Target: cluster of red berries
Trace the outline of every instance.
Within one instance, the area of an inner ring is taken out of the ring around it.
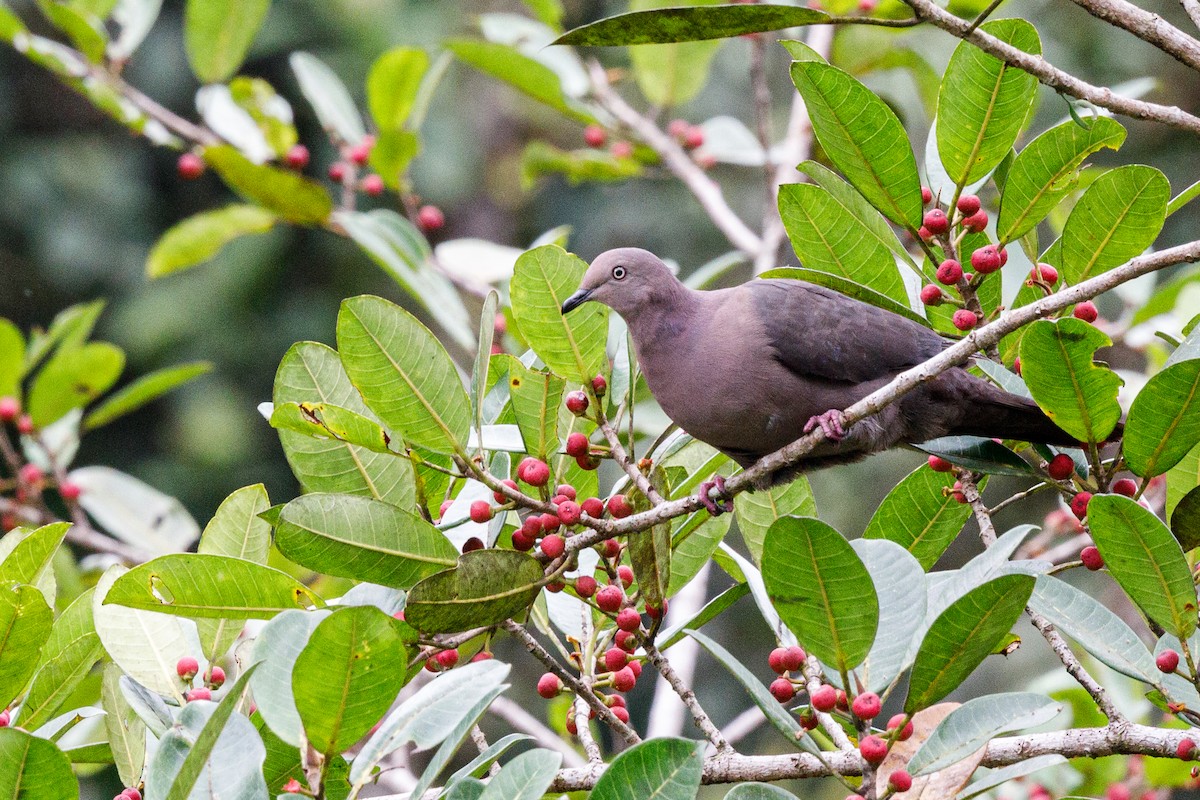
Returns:
[[[936,306],[946,302],[963,303],[962,296],[979,284],[979,276],[998,271],[1007,261],[1006,249],[990,244],[972,251],[970,265],[974,272],[965,272],[961,262],[952,258],[945,259],[938,265],[935,275],[937,282],[928,284],[920,291],[920,299],[925,305]],[[961,242],[962,236],[969,232],[978,233],[986,229],[988,218],[977,195],[963,195],[958,199],[951,217],[945,210],[936,206],[925,213],[918,233],[923,241],[939,242],[945,249],[950,245],[952,228],[958,228],[960,232],[956,242]],[[965,332],[972,329],[980,322],[977,312],[963,306],[955,311],[952,321],[956,328]],[[922,202],[927,205],[935,201],[932,192],[928,187],[922,187]],[[958,298],[948,295],[940,286],[952,287],[959,294]]]
[[[204,686],[188,689],[184,696],[186,701],[212,700],[212,692],[220,688],[226,682],[226,674],[222,668],[214,665],[209,670],[204,679]],[[198,660],[190,656],[184,656],[178,660],[176,667],[177,674],[189,687],[199,672]]]
[[[12,496],[19,505],[36,501],[47,488],[56,488],[61,498],[68,503],[75,503],[83,492],[80,486],[68,480],[55,481],[53,477],[46,475],[40,467],[32,463],[24,463],[18,469]],[[28,414],[23,414],[20,403],[14,396],[0,397],[0,424],[13,424],[19,434],[31,435],[36,431],[32,419]],[[16,514],[6,513],[0,519],[0,532],[6,532],[18,526],[20,521]]]

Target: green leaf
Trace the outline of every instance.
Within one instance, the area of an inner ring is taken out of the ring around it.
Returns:
[[[1170,525],[1172,533],[1185,551],[1190,551],[1200,546],[1200,489],[1194,488],[1175,505],[1170,517]]]
[[[238,204],[196,214],[178,223],[163,234],[149,253],[146,264],[147,275],[152,278],[161,277],[205,262],[215,257],[225,245],[242,236],[267,232],[277,223],[278,217],[270,211],[257,205]]]
[[[445,737],[437,751],[429,761],[411,793],[414,797],[421,797],[453,757],[476,724],[492,703],[509,686],[505,684],[491,689],[482,695],[474,703],[469,704],[463,699],[456,698],[459,708],[465,708],[465,711]],[[518,734],[510,734],[491,745],[483,752],[478,754],[479,764],[489,764],[514,742],[528,737]],[[360,755],[355,757],[355,766],[358,766]],[[364,770],[365,774],[371,775],[371,770]],[[491,761],[484,755],[491,755]],[[474,771],[469,769],[464,775]]]
[[[364,495],[407,509],[414,509],[416,504],[413,467],[408,459],[371,451],[366,448],[327,438],[319,439],[281,428],[279,437],[290,466],[305,491]],[[330,403],[362,415],[370,414],[345,372],[337,352],[326,346],[311,342],[302,342],[292,346],[284,356],[276,374],[273,399],[277,407],[289,402],[316,401]]]
[[[297,710],[292,687],[295,663],[318,624],[331,614],[327,609],[310,612],[295,610],[281,613],[268,622],[254,640],[252,658],[259,666],[251,685],[258,712],[276,737],[294,747],[301,747],[303,740],[303,726]]]
[[[866,226],[826,189],[812,184],[787,184],[780,187],[778,199],[780,215],[797,256],[805,267],[841,276],[904,304],[907,300],[907,291],[897,269],[894,254]]]
[[[229,98],[235,106],[249,115],[273,155],[283,156],[298,142],[298,135],[293,123],[292,109],[288,102],[278,94],[270,83],[263,79],[240,76],[231,81],[228,88]],[[218,97],[215,92],[208,97]]]
[[[515,357],[506,355],[502,357],[508,368],[508,382],[513,414],[520,431],[527,452],[544,460],[560,446],[557,429],[559,409],[565,388],[565,381],[553,373],[528,369]]]
[[[561,305],[578,288],[588,265],[556,245],[545,245],[522,254],[517,260],[510,286],[512,310],[520,329],[534,351],[553,372],[573,382],[590,383],[593,377],[606,371],[607,308],[598,303],[585,304],[565,316],[561,313]]]
[[[878,598],[866,567],[845,538],[826,523],[810,517],[783,517],[771,525],[763,542],[762,575],[767,592],[785,625],[794,632],[803,646],[824,662],[844,673],[860,664],[866,656],[876,636],[879,614]]]
[[[9,320],[0,317],[0,397],[10,397],[21,399],[21,380],[25,372],[25,340],[19,328]]]
[[[673,107],[688,102],[697,96],[708,80],[711,62],[722,44],[716,41],[692,41],[680,43],[633,47],[629,52],[635,79],[643,95],[655,106]],[[659,11],[673,4],[679,5],[679,0],[632,0],[629,7],[632,12]],[[695,7],[711,6],[719,0],[684,0],[684,4]]]
[[[605,18],[571,30],[552,43],[582,46],[615,46],[688,42],[725,38],[825,22],[830,17],[822,11],[788,6],[763,4],[759,5],[723,5],[712,7],[672,7],[630,12]]]
[[[51,561],[71,524],[66,522],[58,522],[45,525],[31,532],[16,544],[0,564],[0,584],[8,582],[35,585]]]
[[[377,297],[360,296],[343,301],[337,324],[338,347],[346,372],[367,405],[388,428],[408,441],[440,453],[463,454],[469,432],[471,414],[469,402],[454,364],[439,341],[415,317],[396,305]]]
[[[161,556],[134,568],[117,579],[102,603],[195,618],[243,619],[268,619],[281,611],[298,608],[306,609],[322,603],[310,590],[282,571],[246,560],[221,555],[181,553]]]
[[[538,178],[547,174],[561,174],[572,187],[589,182],[612,182],[623,181],[641,174],[643,170],[641,162],[631,156],[615,156],[608,151],[591,149],[564,150],[542,141],[533,141],[526,145],[521,157],[521,175],[523,188],[530,189],[534,187]]]
[[[393,620],[373,606],[339,608],[317,626],[294,664],[292,684],[296,705],[309,742],[318,752],[331,756],[351,746],[369,730],[388,709],[405,683],[409,653]]]
[[[1025,606],[1034,586],[1034,577],[1009,573],[975,587],[949,605],[933,622],[919,648],[911,671],[909,692],[903,709],[910,714],[936,703],[960,685],[1009,633]]]
[[[40,652],[51,634],[53,613],[39,589],[33,586],[8,583],[0,586],[0,707],[6,707],[22,692],[37,666]]]
[[[1044,132],[1027,145],[1015,158],[1004,185],[997,225],[997,237],[1002,242],[1015,241],[1034,228],[1076,185],[1080,168],[1087,157],[1103,148],[1118,149],[1125,140],[1126,132],[1123,126],[1110,118],[1098,117],[1087,127],[1067,121]]]
[[[1079,643],[1091,656],[1120,673],[1140,681],[1154,683],[1158,672],[1151,654],[1136,633],[1114,612],[1084,592],[1059,579],[1046,575],[1038,576],[1029,603],[1031,609],[1049,620],[1065,635]]]
[[[1191,450],[1181,461],[1168,471],[1166,476],[1167,494],[1165,511],[1167,515],[1171,515],[1185,496],[1200,484],[1200,444]]]
[[[1200,359],[1191,359],[1170,365],[1152,377],[1135,398],[1129,412],[1123,444],[1123,452],[1129,469],[1139,476],[1150,477],[1163,474],[1177,464],[1200,440]]]
[[[124,353],[113,345],[101,342],[92,342],[78,346],[63,347],[43,366],[34,379],[29,396],[28,409],[36,427],[43,428],[72,410],[86,405],[108,389],[115,383],[124,367],[125,359]]]
[[[920,184],[915,159],[902,123],[885,102],[846,72],[820,61],[796,61],[791,68],[792,79],[807,105],[815,134],[830,160],[865,197],[870,203],[899,225],[914,230],[921,225],[922,211]]]
[[[1028,759],[1006,767],[987,770],[985,774],[962,788],[956,796],[955,800],[969,800],[995,788],[1006,785],[1046,768],[1067,763],[1067,759],[1057,754],[1049,754]],[[1077,689],[1080,693],[1087,694],[1081,689]]]
[[[1113,371],[1092,361],[1097,348],[1112,345],[1109,337],[1090,324],[1071,317],[1056,321],[1038,320],[1026,328],[1019,347],[1023,377],[1030,392],[1041,408],[1060,428],[1081,441],[1096,442],[1104,440],[1115,428],[1121,414],[1116,395],[1123,382]]]
[[[761,564],[764,542],[768,530],[778,519],[788,516],[816,517],[817,510],[811,487],[806,477],[800,475],[797,479],[763,490],[739,494],[735,500],[735,514],[742,539],[756,564]]]
[[[942,81],[937,114],[937,151],[950,179],[960,187],[981,179],[998,166],[1011,150],[1028,116],[1036,96],[1037,80],[1032,74],[1011,66],[967,42],[961,42],[954,51]],[[1022,51],[1036,55],[1041,53],[1040,39],[1034,26],[1022,19],[1002,19],[983,23],[981,30]]]
[[[565,95],[558,75],[544,64],[519,52],[516,48],[498,43],[465,39],[450,39],[445,42],[445,47],[464,63],[510,85],[517,90],[573,119],[590,125],[596,121],[591,113]]]
[[[103,648],[95,631],[92,614],[92,599],[93,589],[89,589],[78,596],[54,622],[42,653],[42,658],[27,695],[21,705],[17,723],[27,730],[35,730],[55,717],[88,674],[92,667],[103,654]]]
[[[11,43],[18,34],[27,32],[27,28],[23,23],[18,16],[13,13],[3,2],[0,2],[0,39]]]
[[[433,575],[416,584],[409,593],[405,609],[406,621],[423,633],[448,633],[465,631],[477,627],[493,625],[520,614],[534,602],[543,580],[542,565],[535,559],[518,551],[483,549],[459,555],[457,567]]]
[[[693,800],[699,788],[702,775],[704,743],[684,739],[663,737],[644,741],[618,755],[600,777],[590,795],[591,800],[625,800],[633,797],[660,800]]]
[[[256,34],[264,21],[270,6],[270,0],[188,0],[184,18],[184,38],[188,59],[194,73],[201,83],[215,83],[226,81],[238,71]]]
[[[146,727],[120,689],[121,668],[111,662],[104,665],[101,693],[101,705],[105,713],[104,722],[113,762],[123,785],[128,786],[136,785],[141,778],[146,754]]]
[[[286,558],[321,573],[377,583],[407,590],[422,579],[456,564],[457,550],[442,532],[419,516],[386,503],[359,496],[312,493],[293,500],[283,508],[275,536],[275,544]]]
[[[1061,704],[1043,695],[1030,692],[1010,692],[973,698],[950,712],[938,725],[910,759],[906,768],[913,775],[927,774],[946,768],[971,755],[974,751],[1002,733],[1040,726],[1057,716],[1064,708]]]
[[[492,777],[479,800],[538,800],[548,790],[556,775],[563,758],[561,753],[540,748],[527,751],[515,757],[500,770],[499,774]]]
[[[352,145],[360,142],[366,134],[360,114],[346,87],[334,72],[320,60],[307,52],[296,51],[289,58],[289,62],[300,86],[301,91],[312,107],[325,131],[335,138],[335,142]]]
[[[1152,513],[1131,499],[1117,495],[1097,495],[1089,502],[1087,518],[1094,542],[1104,558],[1106,567],[1125,592],[1147,617],[1180,639],[1185,639],[1197,629],[1197,596],[1188,563],[1179,544],[1164,524]]]
[[[98,300],[88,303],[78,304],[67,308],[57,314],[45,332],[35,329],[31,333],[25,361],[26,372],[35,366],[57,345],[63,350],[71,349],[85,342],[91,334],[105,306],[105,301]]]
[[[929,571],[957,536],[972,513],[969,505],[957,502],[949,491],[955,481],[953,473],[937,473],[923,464],[899,482],[886,496],[868,523],[862,537],[868,539],[885,539],[897,543],[914,556],[924,570]]]
[[[413,159],[417,156],[421,149],[421,141],[415,133],[405,130],[380,132],[369,158],[369,166],[382,177],[386,186],[395,191],[404,191],[404,175]]]
[[[758,276],[763,279],[782,278],[801,280],[831,289],[847,296],[905,317],[926,327],[930,326],[929,321],[913,311],[908,306],[853,281],[839,276],[811,269],[783,267],[769,270]]]
[[[1170,194],[1170,183],[1160,171],[1152,167],[1140,165],[1128,165],[1107,171],[1091,184],[1073,208],[1062,233],[1062,275],[1067,283],[1074,284],[1107,271],[1139,255],[1153,243],[1162,227]]]
[[[931,455],[936,455],[964,468],[995,475],[1008,475],[1016,477],[1026,477],[1039,475],[1032,467],[1008,448],[988,438],[968,436],[948,436],[917,444],[913,448]]]
[[[332,210],[332,202],[326,190],[319,184],[293,171],[266,165],[252,163],[233,147],[228,145],[206,147],[203,152],[204,158],[233,190],[247,199],[259,204],[283,219],[297,224],[314,225],[326,222]],[[265,225],[264,217],[259,219],[258,225]]]
[[[315,437],[327,437],[375,452],[404,458],[391,449],[389,436],[377,422],[365,416],[332,404],[320,403],[284,403],[273,408],[269,422],[272,427],[289,430]]]
[[[409,47],[397,47],[381,55],[373,64],[368,74],[366,85],[368,105],[372,117],[381,131],[397,131],[404,128],[414,104],[423,77],[429,66],[429,58],[423,49]]]
[[[210,372],[213,366],[211,362],[194,362],[165,368],[146,374],[109,396],[89,412],[83,420],[82,428],[85,433],[107,424],[117,418],[138,409],[173,389]]]
[[[79,800],[79,783],[74,775],[69,758],[51,742],[14,728],[0,729],[0,795],[21,800]]]
[[[103,59],[108,37],[99,16],[86,9],[79,8],[54,0],[38,0],[38,5],[48,20],[57,28],[64,33],[74,46],[78,50],[91,62],[98,63]]]

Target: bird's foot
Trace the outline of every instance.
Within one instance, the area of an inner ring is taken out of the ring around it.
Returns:
[[[719,474],[713,476],[712,480],[706,481],[701,484],[698,491],[698,498],[712,516],[717,516],[725,512],[731,512],[735,509],[732,500],[725,498],[719,503],[710,498],[710,491],[715,488],[720,496],[725,493],[725,478]]]
[[[833,441],[840,441],[846,436],[844,412],[834,409],[830,409],[822,414],[811,417],[804,426],[803,433],[809,433],[819,425],[827,438]]]

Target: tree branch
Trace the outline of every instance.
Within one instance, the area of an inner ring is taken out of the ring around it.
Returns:
[[[651,641],[644,641],[643,647],[650,661],[678,695],[690,712],[696,725],[706,736],[718,753],[732,751],[731,747],[700,704],[693,690],[683,682],[667,660]]]
[[[1157,14],[1145,10],[1125,0],[1071,0],[1095,17],[1132,34],[1195,70],[1200,70],[1200,42],[1169,23]]]
[[[1180,0],[1182,6],[1189,17],[1196,26],[1200,29],[1200,0]]]

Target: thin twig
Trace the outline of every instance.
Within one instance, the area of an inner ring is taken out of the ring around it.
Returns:
[[[683,707],[676,703],[672,689],[665,681],[656,682],[655,691],[648,717],[647,738],[655,738],[680,735],[683,730]],[[712,562],[707,561],[692,580],[671,599],[665,622],[681,622],[694,618],[703,607],[707,596],[708,577]],[[693,684],[700,648],[698,642],[691,637],[685,637],[671,648],[671,663],[682,681],[689,686]]]
[[[822,728],[838,748],[843,751],[854,751],[854,747],[842,727],[830,714],[813,709],[813,712]],[[823,683],[823,677],[821,667],[816,658],[809,654],[804,663],[802,670],[805,677],[806,688],[810,698]]]
[[[620,435],[607,418],[602,407],[602,403],[596,403],[598,425],[609,444],[611,456],[622,469],[637,489],[650,500],[652,505],[657,505],[663,502],[664,498],[651,484],[646,475],[641,472],[628,456],[620,439]]]
[[[705,735],[719,754],[732,749],[710,717],[700,704],[693,690],[682,681],[671,665],[653,643],[646,641],[642,646],[650,661],[666,680],[688,709],[696,725]]]

